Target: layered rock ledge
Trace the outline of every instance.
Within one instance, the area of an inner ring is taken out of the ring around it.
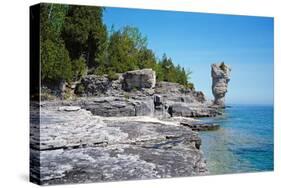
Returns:
[[[192,118],[203,117],[213,117],[221,114],[220,110],[211,101],[207,100],[203,92],[174,83],[164,82],[156,82],[155,73],[152,69],[131,71],[118,75],[118,79],[114,80],[107,76],[87,75],[69,88],[74,97],[67,100],[43,100],[36,104],[31,103],[30,157],[31,181],[41,184],[81,183],[90,182],[127,180],[203,175],[208,173],[206,162],[200,149],[201,141],[197,131],[217,130],[219,125],[207,124]]]
[[[182,126],[176,121],[162,121],[156,118],[144,116],[130,117],[109,117],[93,116],[91,112],[76,106],[65,106],[45,103],[40,112],[41,118],[39,126],[37,116],[32,116],[31,135],[31,180],[38,183],[44,184],[78,183],[106,181],[159,178],[200,175],[207,173],[206,164],[200,149],[201,141],[197,133],[192,131],[189,127]],[[35,134],[40,132],[40,138]]]

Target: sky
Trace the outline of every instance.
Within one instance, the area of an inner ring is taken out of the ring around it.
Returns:
[[[148,41],[148,47],[153,50],[158,58],[162,57],[163,53],[172,58],[173,62],[182,66],[192,71],[191,80],[195,85],[196,90],[204,92],[208,99],[213,99],[211,87],[212,83],[211,74],[211,64],[222,62],[231,66],[231,78],[226,99],[226,104],[273,104],[273,75],[274,59],[273,18],[266,17],[238,16],[214,14],[191,13],[185,12],[132,9],[114,8],[106,8],[104,12],[104,22],[109,30],[113,24],[115,29],[119,29],[127,25],[137,27],[143,35],[147,37]]]

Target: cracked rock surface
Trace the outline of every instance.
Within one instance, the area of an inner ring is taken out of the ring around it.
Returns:
[[[203,155],[200,149],[201,141],[197,133],[186,127],[180,125],[180,123],[168,121],[162,121],[158,119],[146,116],[124,117],[107,117],[95,116],[89,111],[76,107],[56,105],[53,104],[40,107],[40,126],[38,122],[37,115],[31,116],[31,155],[30,159],[31,171],[31,180],[38,183],[43,184],[79,183],[92,182],[159,178],[202,175],[208,173]],[[40,137],[36,134],[40,132]]]

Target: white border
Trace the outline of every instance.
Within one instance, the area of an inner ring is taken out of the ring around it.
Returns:
[[[0,72],[0,111],[0,137],[1,141],[0,168],[0,187],[38,187],[28,182],[29,138],[29,95],[29,88],[28,84],[29,74],[29,6],[39,2],[34,0],[22,1],[17,1],[7,0],[1,2],[0,11],[0,40],[1,52],[0,61],[1,65]],[[278,187],[281,171],[280,141],[281,105],[281,88],[280,81],[281,77],[280,54],[281,53],[280,44],[281,23],[280,6],[277,0],[79,0],[60,0],[51,2],[74,4],[95,5],[101,5],[115,7],[123,7],[140,8],[164,10],[174,10],[194,12],[221,13],[227,14],[244,15],[267,16],[274,17],[275,21],[275,29],[274,33],[275,37],[275,89],[274,93],[275,97],[275,171],[266,173],[257,173],[233,175],[228,175],[197,177],[178,178],[154,180],[102,183],[60,186],[58,187],[90,187],[105,188],[113,186],[119,188],[141,188],[150,186],[157,187],[246,187]]]

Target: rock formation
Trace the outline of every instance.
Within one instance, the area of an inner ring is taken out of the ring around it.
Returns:
[[[144,88],[154,88],[156,83],[156,76],[155,71],[154,71],[151,69],[143,69],[141,70],[129,71],[123,74],[123,80],[124,78],[123,85],[123,90],[128,91],[130,91],[136,89],[138,90]]]
[[[75,93],[82,96],[98,96],[104,94],[112,87],[112,82],[106,76],[90,75],[86,75],[88,76],[83,77],[81,81],[77,86],[75,90]]]
[[[223,62],[218,64],[213,64],[211,65],[212,71],[211,70],[212,80],[212,92],[214,96],[214,105],[220,107],[225,107],[225,95],[227,91],[228,83],[230,80],[230,74],[231,68]]]
[[[38,125],[38,116],[31,116],[31,158],[30,162],[31,172],[31,180],[40,184],[83,183],[87,182],[112,181],[155,178],[161,178],[185,176],[202,175],[207,173],[206,163],[200,150],[201,140],[196,132],[185,126],[181,126],[176,122],[171,122],[163,121],[150,117],[107,117],[93,116],[90,112],[75,106],[62,106],[55,103],[49,104],[47,103],[40,108],[41,121]],[[40,137],[35,133],[40,132]]]
[[[70,104],[71,105],[76,105],[80,106],[84,109],[91,111],[95,115],[108,117],[117,116],[158,116],[169,117],[173,116],[196,117],[211,117],[217,115],[218,113],[215,108],[210,108],[203,92],[197,91],[193,89],[187,88],[177,83],[163,82],[156,82],[155,72],[151,69],[143,69],[141,70],[129,71],[119,75],[119,79],[115,80],[111,80],[106,76],[88,75],[83,78],[76,88],[76,93],[81,96],[85,96],[85,99],[80,98]]]
[[[212,117],[220,114],[216,108],[212,108],[202,92],[187,88],[177,83],[161,82],[156,83],[155,72],[150,69],[131,71],[119,75],[118,80],[110,80],[108,76],[86,75],[75,87],[76,97],[70,100],[50,100],[40,101],[40,110],[31,107],[31,131],[30,139],[31,155],[30,159],[31,173],[31,180],[40,184],[80,183],[89,182],[127,180],[200,175],[208,173],[206,162],[200,149],[201,141],[196,131],[218,130],[218,125],[202,123],[189,117]]]

